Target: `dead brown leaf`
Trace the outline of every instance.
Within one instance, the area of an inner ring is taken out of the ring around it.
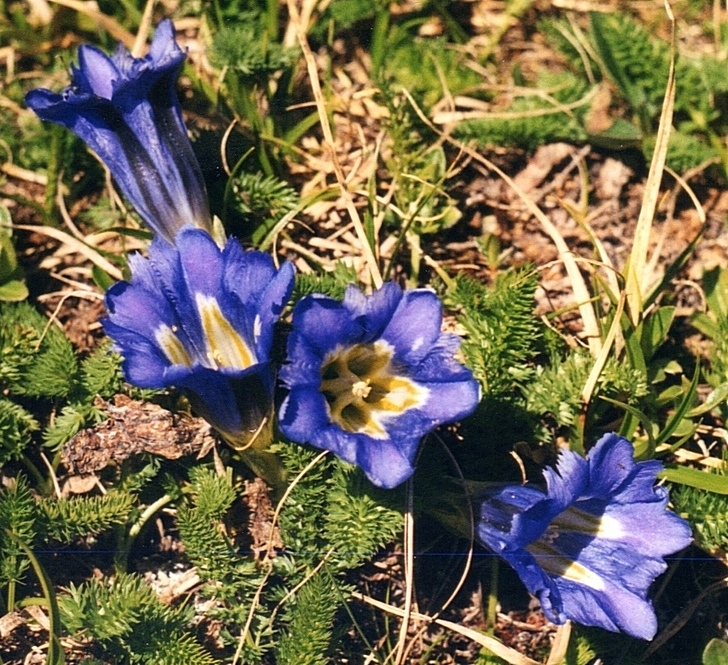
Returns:
[[[204,420],[173,413],[157,405],[132,399],[123,395],[117,395],[111,404],[98,399],[96,403],[108,412],[109,418],[97,426],[81,431],[64,446],[61,459],[71,473],[88,474],[102,469],[111,463],[119,463],[134,455],[146,453],[174,460],[214,446],[214,438],[210,427]]]

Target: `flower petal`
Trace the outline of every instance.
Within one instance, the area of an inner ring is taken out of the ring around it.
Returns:
[[[388,282],[369,296],[365,296],[355,285],[348,285],[345,295],[343,306],[362,328],[363,334],[361,341],[370,342],[380,338],[384,329],[389,323],[402,297],[402,290],[398,285],[392,282]]]
[[[111,100],[113,92],[113,87],[120,74],[113,62],[105,53],[93,46],[85,45],[79,48],[78,54],[80,67],[76,72],[75,82],[83,92],[88,92],[107,100]]]
[[[212,226],[201,172],[188,139],[174,85],[185,55],[174,42],[174,28],[169,20],[159,25],[149,56],[134,59],[122,45],[112,58],[90,45],[79,48],[79,67],[73,67],[73,83],[60,95],[41,89],[29,92],[25,101],[42,119],[58,123],[70,129],[86,142],[106,164],[120,188],[153,231],[171,243],[183,225],[192,224],[211,232]]]
[[[666,509],[667,492],[653,486],[661,464],[654,462],[635,463],[631,443],[615,435],[607,435],[599,441],[584,459],[569,450],[561,452],[556,468],[544,470],[548,492],[540,494],[524,487],[500,488],[486,492],[482,499],[478,534],[481,541],[505,558],[516,570],[529,591],[538,596],[547,617],[558,624],[570,619],[614,631],[620,630],[642,639],[652,639],[657,628],[657,621],[647,595],[650,585],[666,568],[664,557],[687,546],[691,540],[688,524]]]
[[[364,336],[364,330],[360,322],[349,313],[341,304],[326,296],[318,295],[306,296],[298,302],[293,312],[293,321],[294,333],[304,338],[306,343],[323,360],[324,356],[339,345],[359,342]]]
[[[441,307],[434,293],[427,291],[403,292],[396,284],[388,283],[368,297],[352,285],[348,287],[342,304],[324,295],[305,296],[293,310],[293,329],[288,338],[287,363],[281,370],[281,378],[291,391],[280,411],[280,428],[290,439],[332,451],[342,459],[360,466],[374,484],[390,488],[406,480],[414,471],[413,464],[420,438],[441,424],[471,414],[479,400],[479,387],[472,374],[452,357],[457,347],[451,336],[440,333]]]
[[[440,301],[433,292],[423,289],[405,292],[381,337],[393,346],[398,357],[408,364],[416,363],[429,353],[441,335],[442,313],[442,307]]]

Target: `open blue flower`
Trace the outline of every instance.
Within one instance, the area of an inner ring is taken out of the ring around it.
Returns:
[[[281,369],[281,376],[290,391],[279,412],[279,427],[291,440],[331,451],[343,459],[360,467],[374,484],[388,489],[399,484],[413,474],[413,462],[420,439],[440,424],[470,415],[479,402],[479,388],[470,371],[454,359],[459,343],[457,336],[441,333],[442,312],[440,302],[434,293],[423,289],[403,292],[395,283],[388,283],[369,297],[353,286],[348,287],[343,303],[322,295],[306,296],[295,306],[293,314],[293,328],[288,341],[288,364]]]
[[[182,226],[191,224],[211,231],[211,220],[201,172],[189,141],[174,87],[177,76],[186,56],[175,42],[173,22],[167,19],[158,26],[147,57],[135,58],[120,44],[112,58],[95,47],[87,45],[79,47],[79,67],[72,67],[72,84],[59,94],[43,88],[28,93],[25,100],[41,119],[51,121],[69,128],[87,143],[107,165],[119,186],[154,233],[171,242]]]
[[[656,616],[647,595],[650,584],[667,568],[663,557],[687,547],[691,540],[691,531],[687,523],[667,509],[667,489],[653,486],[662,465],[657,461],[634,463],[632,444],[614,433],[601,438],[585,459],[571,451],[561,452],[556,468],[545,469],[547,492],[525,486],[503,486],[482,497],[478,534],[483,543],[501,556],[515,569],[530,592],[538,597],[545,614],[553,623],[564,623],[567,619],[613,631],[623,631],[638,638],[651,639],[657,630]]]
[[[229,239],[222,251],[205,231],[188,227],[179,231],[175,247],[157,238],[151,244],[148,260],[134,254],[129,260],[133,276],[130,282],[118,282],[106,294],[107,318],[102,321],[104,329],[114,342],[114,347],[123,357],[123,372],[129,382],[144,389],[174,386],[183,390],[198,413],[209,421],[234,447],[244,447],[254,436],[266,419],[270,422],[275,375],[270,356],[274,325],[291,294],[294,278],[293,266],[287,262],[277,271],[270,256],[256,251],[243,251],[236,239]]]

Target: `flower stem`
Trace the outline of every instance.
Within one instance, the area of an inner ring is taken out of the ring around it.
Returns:
[[[491,559],[491,572],[489,589],[488,604],[486,618],[486,633],[491,636],[494,635],[497,617],[498,591],[499,560],[495,555]]]
[[[64,138],[63,134],[65,130],[59,125],[52,125],[50,129],[50,149],[49,160],[47,166],[47,180],[44,205],[47,221],[53,225],[57,225],[58,215],[57,217],[56,199],[58,191],[59,176],[63,159]]]
[[[164,495],[146,507],[135,523],[131,526],[127,535],[121,541],[118,551],[116,552],[114,565],[117,572],[125,572],[127,568],[127,561],[129,553],[134,541],[148,521],[162,508],[176,498],[169,494]]]

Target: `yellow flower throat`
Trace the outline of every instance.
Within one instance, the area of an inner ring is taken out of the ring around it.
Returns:
[[[371,344],[361,344],[337,349],[326,357],[321,368],[321,391],[326,399],[332,421],[346,431],[366,434],[374,438],[388,438],[383,420],[400,415],[409,409],[421,406],[427,400],[428,390],[405,377],[394,374],[391,367],[392,349],[386,342],[379,341]]]

